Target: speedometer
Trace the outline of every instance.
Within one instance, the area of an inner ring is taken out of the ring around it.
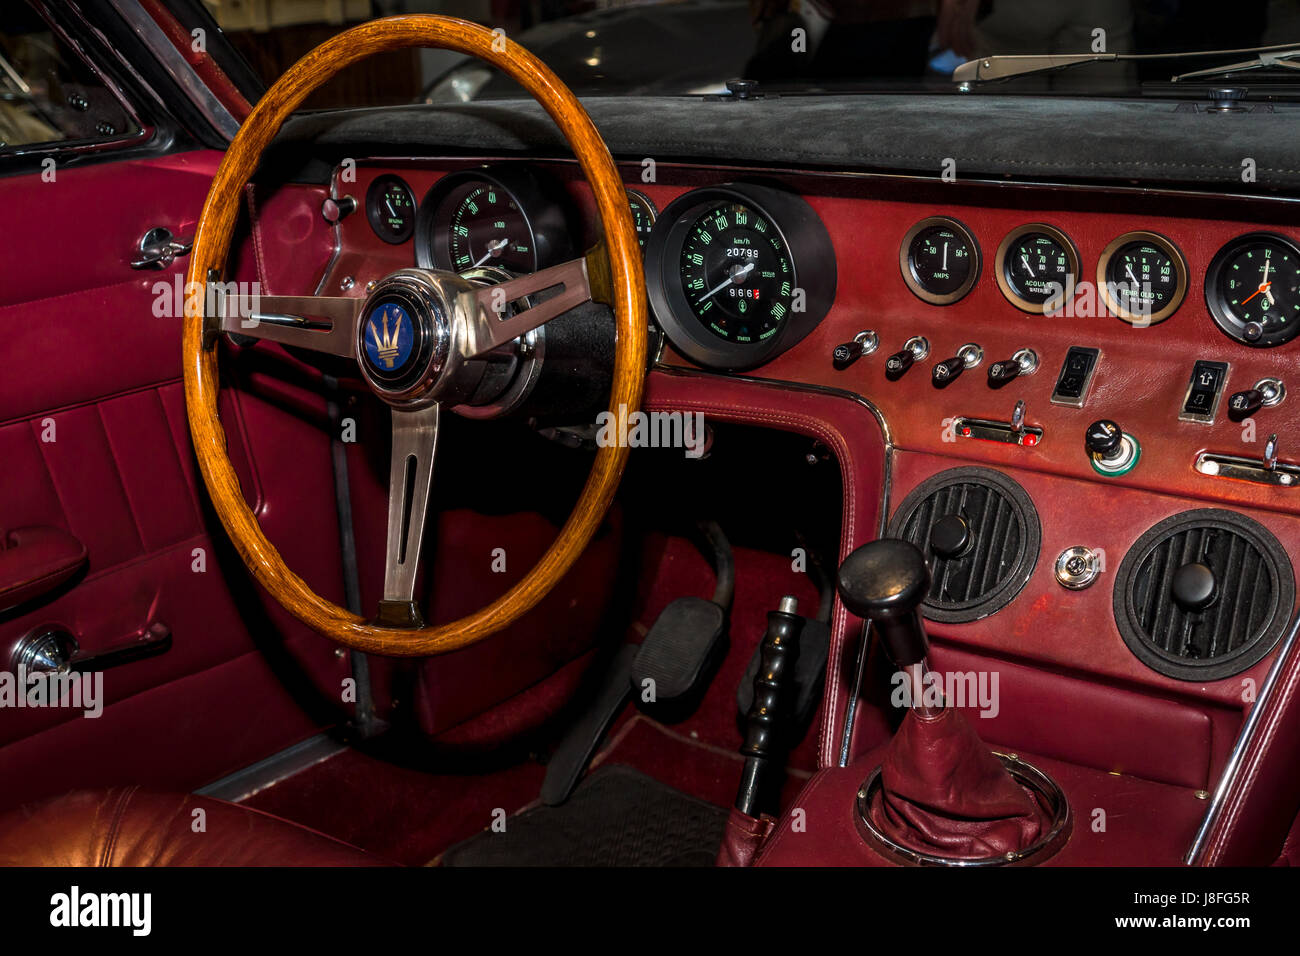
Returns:
[[[699,214],[691,225],[680,256],[680,281],[691,310],[711,333],[729,342],[748,343],[763,341],[776,334],[790,312],[793,289],[793,269],[790,254],[780,234],[764,216],[741,202],[720,203]]]
[[[806,200],[782,190],[750,183],[697,189],[680,196],[662,212],[646,245],[647,290],[654,314],[675,348],[689,359],[705,367],[747,368],[768,360],[798,342],[825,316],[834,298],[837,274],[833,248],[823,223]]]

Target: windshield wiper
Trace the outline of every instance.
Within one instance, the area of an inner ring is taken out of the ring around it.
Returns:
[[[1243,71],[1274,67],[1300,71],[1300,64],[1291,60],[1296,57],[1300,57],[1300,47],[1277,53],[1264,53],[1254,59],[1217,67],[1184,73],[1173,76],[1169,82],[1177,83],[1184,80],[1221,75]]]
[[[1290,43],[1259,47],[1219,50],[1147,54],[1090,53],[1082,54],[998,55],[983,57],[962,63],[953,71],[952,82],[968,85],[1003,80],[1031,74],[1063,69],[1086,63],[1109,62],[1128,62],[1255,54],[1255,59],[1174,76],[1172,82],[1198,77],[1272,66],[1300,70],[1300,64],[1291,62],[1291,58],[1300,56],[1300,44]]]

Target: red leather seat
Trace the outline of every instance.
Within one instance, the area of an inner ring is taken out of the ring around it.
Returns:
[[[0,866],[380,866],[388,864],[354,846],[266,813],[224,801],[189,794],[153,793],[131,787],[97,791],[81,791],[0,814]]]

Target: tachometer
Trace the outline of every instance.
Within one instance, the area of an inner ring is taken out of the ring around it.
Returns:
[[[1255,347],[1269,347],[1284,344],[1300,333],[1300,248],[1290,239],[1273,233],[1252,233],[1234,239],[1219,251],[1211,262],[1205,281],[1206,301],[1216,324],[1233,339]]]
[[[1019,227],[1011,232],[1000,245],[996,257],[996,278],[1003,293],[1012,304],[1026,312],[1042,314],[1059,308],[1073,299],[1080,264],[1079,255],[1072,242],[1063,232],[1047,224],[1035,223]]]
[[[435,184],[423,201],[416,225],[417,264],[460,272],[493,266],[517,274],[529,273],[567,258],[572,252],[564,216],[557,203],[548,197],[530,171],[512,168],[467,170],[445,176]]]
[[[674,346],[691,360],[708,367],[737,368],[752,367],[790,347],[811,331],[831,307],[836,283],[836,264],[829,236],[813,209],[802,198],[770,187],[741,184],[695,190],[677,199],[664,210],[646,247],[647,288],[654,313]]]

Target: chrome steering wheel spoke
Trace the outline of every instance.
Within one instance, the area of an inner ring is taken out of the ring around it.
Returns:
[[[496,284],[478,287],[462,293],[460,304],[466,318],[465,335],[460,346],[460,354],[467,359],[487,353],[535,329],[567,311],[593,299],[591,275],[592,259],[590,255]],[[511,305],[528,297],[550,292],[549,296],[531,307],[511,314]]]
[[[423,619],[415,599],[415,588],[431,486],[441,406],[434,404],[414,411],[392,410],[392,445],[390,470],[385,582],[376,623],[397,627],[423,627]]]
[[[356,327],[365,300],[351,297],[292,296],[261,295],[244,298],[222,295],[219,300],[220,331],[350,358],[356,358]]]

